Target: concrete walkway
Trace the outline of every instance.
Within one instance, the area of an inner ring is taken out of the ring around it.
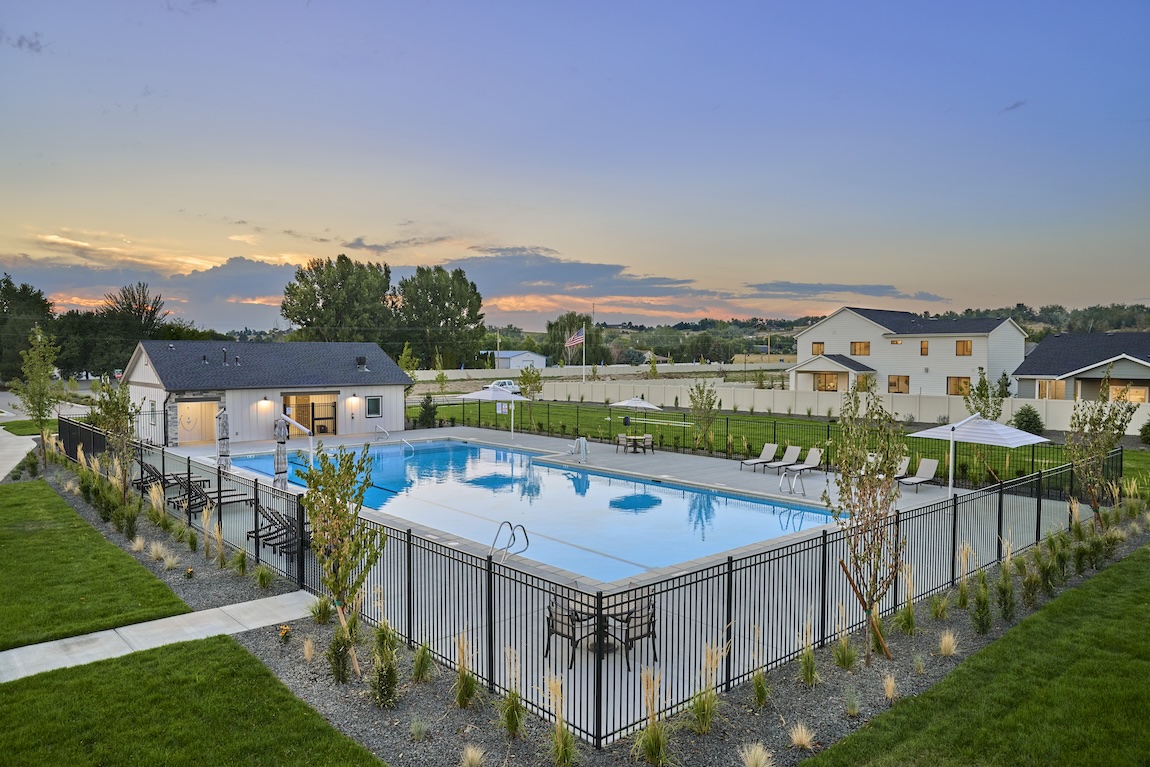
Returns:
[[[2,428],[4,422],[27,418],[24,414],[18,410],[19,403],[14,396],[7,392],[1,392],[0,397],[0,478],[6,477],[11,470],[16,466],[35,445],[35,440],[31,437],[15,436]]]
[[[43,672],[117,657],[169,644],[225,634],[236,634],[257,628],[281,624],[307,617],[314,596],[304,591],[297,592],[190,613],[54,641],[11,649],[0,653],[0,684]]]

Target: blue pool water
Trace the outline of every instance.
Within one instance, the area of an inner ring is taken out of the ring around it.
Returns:
[[[654,568],[672,565],[830,522],[827,512],[661,483],[644,482],[592,471],[550,465],[527,452],[452,441],[439,441],[410,445],[372,447],[371,486],[364,505],[444,532],[447,538],[458,536],[489,546],[501,521],[524,525],[530,537],[529,558],[605,582],[630,577]],[[234,465],[270,477],[274,471],[272,454],[233,457]],[[289,475],[303,491],[295,470],[304,466],[307,459],[291,454]]]

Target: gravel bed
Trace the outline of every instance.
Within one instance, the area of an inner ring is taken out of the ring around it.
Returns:
[[[758,740],[774,755],[776,765],[799,764],[810,753],[790,747],[789,728],[800,721],[812,730],[819,750],[865,725],[869,719],[891,707],[884,693],[884,676],[893,675],[900,700],[922,694],[964,660],[1008,631],[994,606],[994,627],[986,636],[973,631],[969,611],[952,607],[949,618],[942,621],[931,618],[929,599],[917,605],[915,636],[902,635],[886,618],[886,631],[893,661],[876,654],[871,668],[863,667],[861,632],[852,636],[860,661],[849,673],[835,666],[829,646],[815,651],[821,682],[810,689],[800,681],[797,661],[769,672],[770,698],[764,709],[755,708],[749,683],[721,696],[720,711],[709,735],[696,735],[683,715],[674,719],[670,751],[675,763],[682,766],[739,764],[738,748]],[[366,678],[341,685],[334,683],[324,654],[332,640],[334,624],[320,625],[309,619],[293,622],[287,642],[281,640],[276,626],[239,634],[234,638],[263,662],[297,696],[309,704],[339,730],[358,741],[392,767],[458,764],[464,746],[471,744],[486,750],[485,765],[550,765],[548,723],[529,716],[523,737],[512,741],[497,726],[496,698],[483,694],[475,706],[464,711],[453,706],[452,672],[438,668],[434,680],[423,684],[410,683],[413,652],[404,647],[400,652],[401,699],[394,709],[383,709],[372,703]],[[259,590],[250,575],[243,579],[230,570],[223,571],[180,546],[181,568],[169,572],[145,554],[133,554],[195,610],[296,590],[293,583],[278,576],[270,590]],[[51,466],[48,480],[77,511],[120,548],[130,551],[129,543],[77,496],[63,491],[63,481],[72,474]],[[630,754],[631,738],[598,751],[579,742],[578,764],[591,766],[637,764]],[[958,639],[958,654],[948,658],[937,655],[939,636],[949,629]],[[1117,559],[1150,541],[1150,533],[1140,531],[1119,548]],[[845,715],[846,698],[852,690],[858,697],[861,709],[855,718]],[[365,672],[370,665],[368,629],[357,652]],[[150,540],[164,534],[141,518],[139,533]],[[429,736],[417,743],[412,737],[412,722],[424,723]],[[1056,593],[1079,586],[1089,574],[1071,577]],[[314,640],[314,657],[308,663],[303,650],[306,638]],[[197,569],[194,579],[183,578],[184,561]],[[1032,613],[1019,602],[1017,622]],[[921,673],[915,669],[915,658],[921,659]]]

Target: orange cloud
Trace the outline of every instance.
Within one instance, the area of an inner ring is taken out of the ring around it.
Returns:
[[[225,300],[229,303],[259,305],[277,307],[281,305],[283,298],[282,294],[277,296],[261,296],[253,297],[231,296]]]

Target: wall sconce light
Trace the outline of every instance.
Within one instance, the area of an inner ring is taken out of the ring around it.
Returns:
[[[267,396],[265,395],[262,400],[266,402],[269,401]]]

